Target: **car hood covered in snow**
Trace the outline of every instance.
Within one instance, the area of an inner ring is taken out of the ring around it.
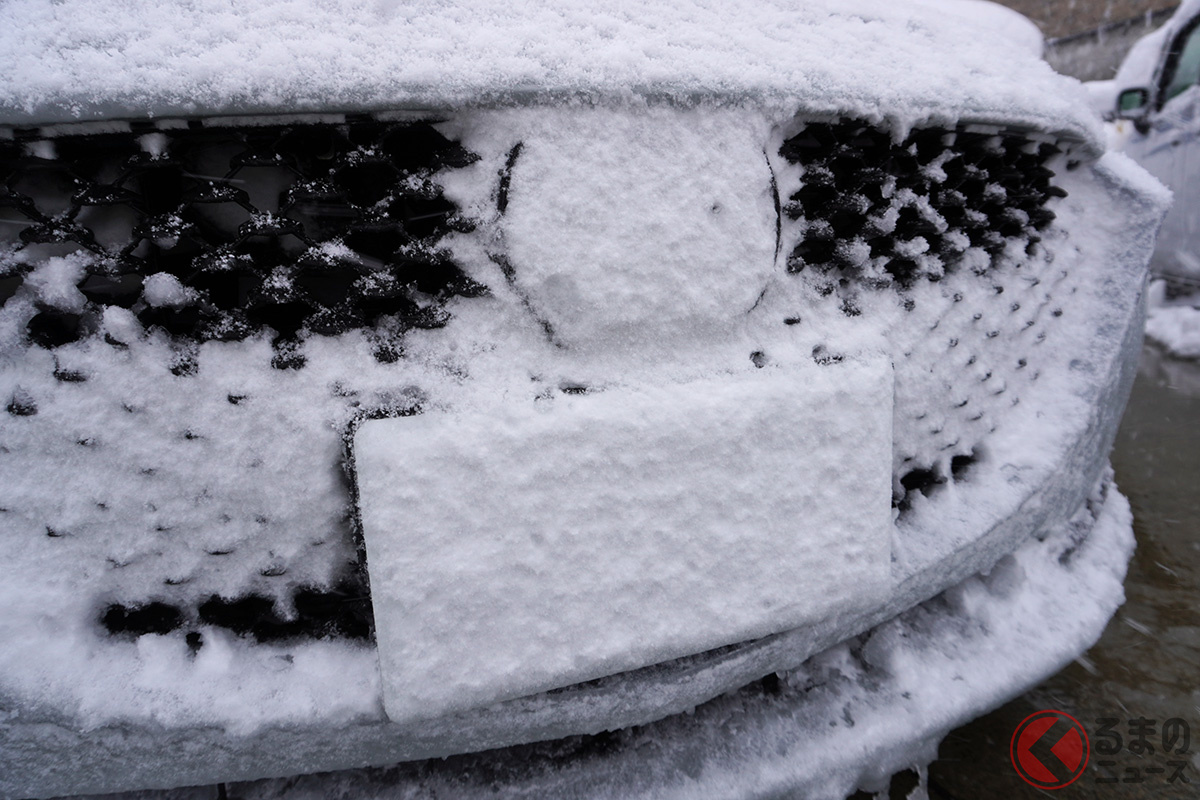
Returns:
[[[29,124],[105,118],[428,107],[565,99],[685,99],[717,95],[870,118],[972,119],[1059,129],[1066,120],[1083,139],[1096,132],[1086,106],[1045,63],[1030,60],[1025,37],[979,35],[982,4],[941,0],[896,3],[885,0],[774,0],[722,3],[670,0],[652,5],[617,1],[600,10],[582,0],[517,5],[484,0],[451,3],[440,0],[274,0],[245,4],[214,0],[107,2],[99,0],[13,0],[0,8],[0,123]],[[925,69],[898,71],[897,64],[924,63]]]

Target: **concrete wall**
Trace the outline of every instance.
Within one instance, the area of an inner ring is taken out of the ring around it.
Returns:
[[[1022,13],[1034,21],[1047,37],[1047,61],[1059,71],[1083,80],[1099,80],[1113,77],[1126,53],[1136,40],[1164,23],[1178,6],[1178,0],[995,0]]]
[[[1060,72],[1085,80],[1101,80],[1113,77],[1126,53],[1139,38],[1154,30],[1170,18],[1173,8],[1162,12],[1150,13],[1124,22],[1103,27],[1097,30],[1051,40],[1047,44],[1046,60]]]
[[[1047,38],[1052,39],[1080,34],[1158,11],[1176,8],[1179,0],[996,0],[1002,4],[1018,11],[1031,19],[1040,27]]]

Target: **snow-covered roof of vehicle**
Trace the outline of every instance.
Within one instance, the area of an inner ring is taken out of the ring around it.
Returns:
[[[1027,42],[991,31],[981,36],[979,5],[951,0],[738,0],[661,0],[651,4],[621,0],[599,6],[589,0],[514,3],[492,0],[260,0],[249,4],[217,0],[137,0],[116,4],[101,0],[10,0],[0,7],[0,123],[18,125],[105,118],[420,108],[568,99],[693,101],[698,98],[776,102],[785,107],[907,121],[968,118],[1073,132],[1089,139],[1096,130],[1081,93],[1029,52]]]

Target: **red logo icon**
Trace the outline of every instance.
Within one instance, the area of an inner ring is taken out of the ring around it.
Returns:
[[[1090,750],[1087,733],[1077,719],[1063,712],[1052,710],[1043,710],[1030,715],[1019,724],[1014,732],[1010,747],[1013,766],[1022,779],[1039,789],[1052,790],[1063,788],[1078,779],[1087,765]]]

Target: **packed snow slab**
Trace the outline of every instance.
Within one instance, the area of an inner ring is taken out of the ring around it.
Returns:
[[[1063,127],[1094,139],[1099,125],[1068,81],[1030,53],[1027,41],[981,26],[975,6],[950,0],[827,0],[702,3],[695,0],[602,4],[576,0],[521,4],[484,0],[264,0],[246,5],[204,0],[184,4],[150,0],[122,5],[93,0],[11,0],[0,6],[0,121],[22,124],[129,116],[443,107],[482,102],[522,102],[548,94],[586,97],[769,98],[790,107],[874,117],[999,119],[1051,130]]]
[[[534,402],[367,421],[355,436],[355,459],[387,713],[395,722],[438,716],[626,670],[777,632],[878,604],[888,595],[892,529],[890,468],[892,389],[890,361],[880,356],[828,367],[760,371],[737,377],[573,397],[550,408]]]

